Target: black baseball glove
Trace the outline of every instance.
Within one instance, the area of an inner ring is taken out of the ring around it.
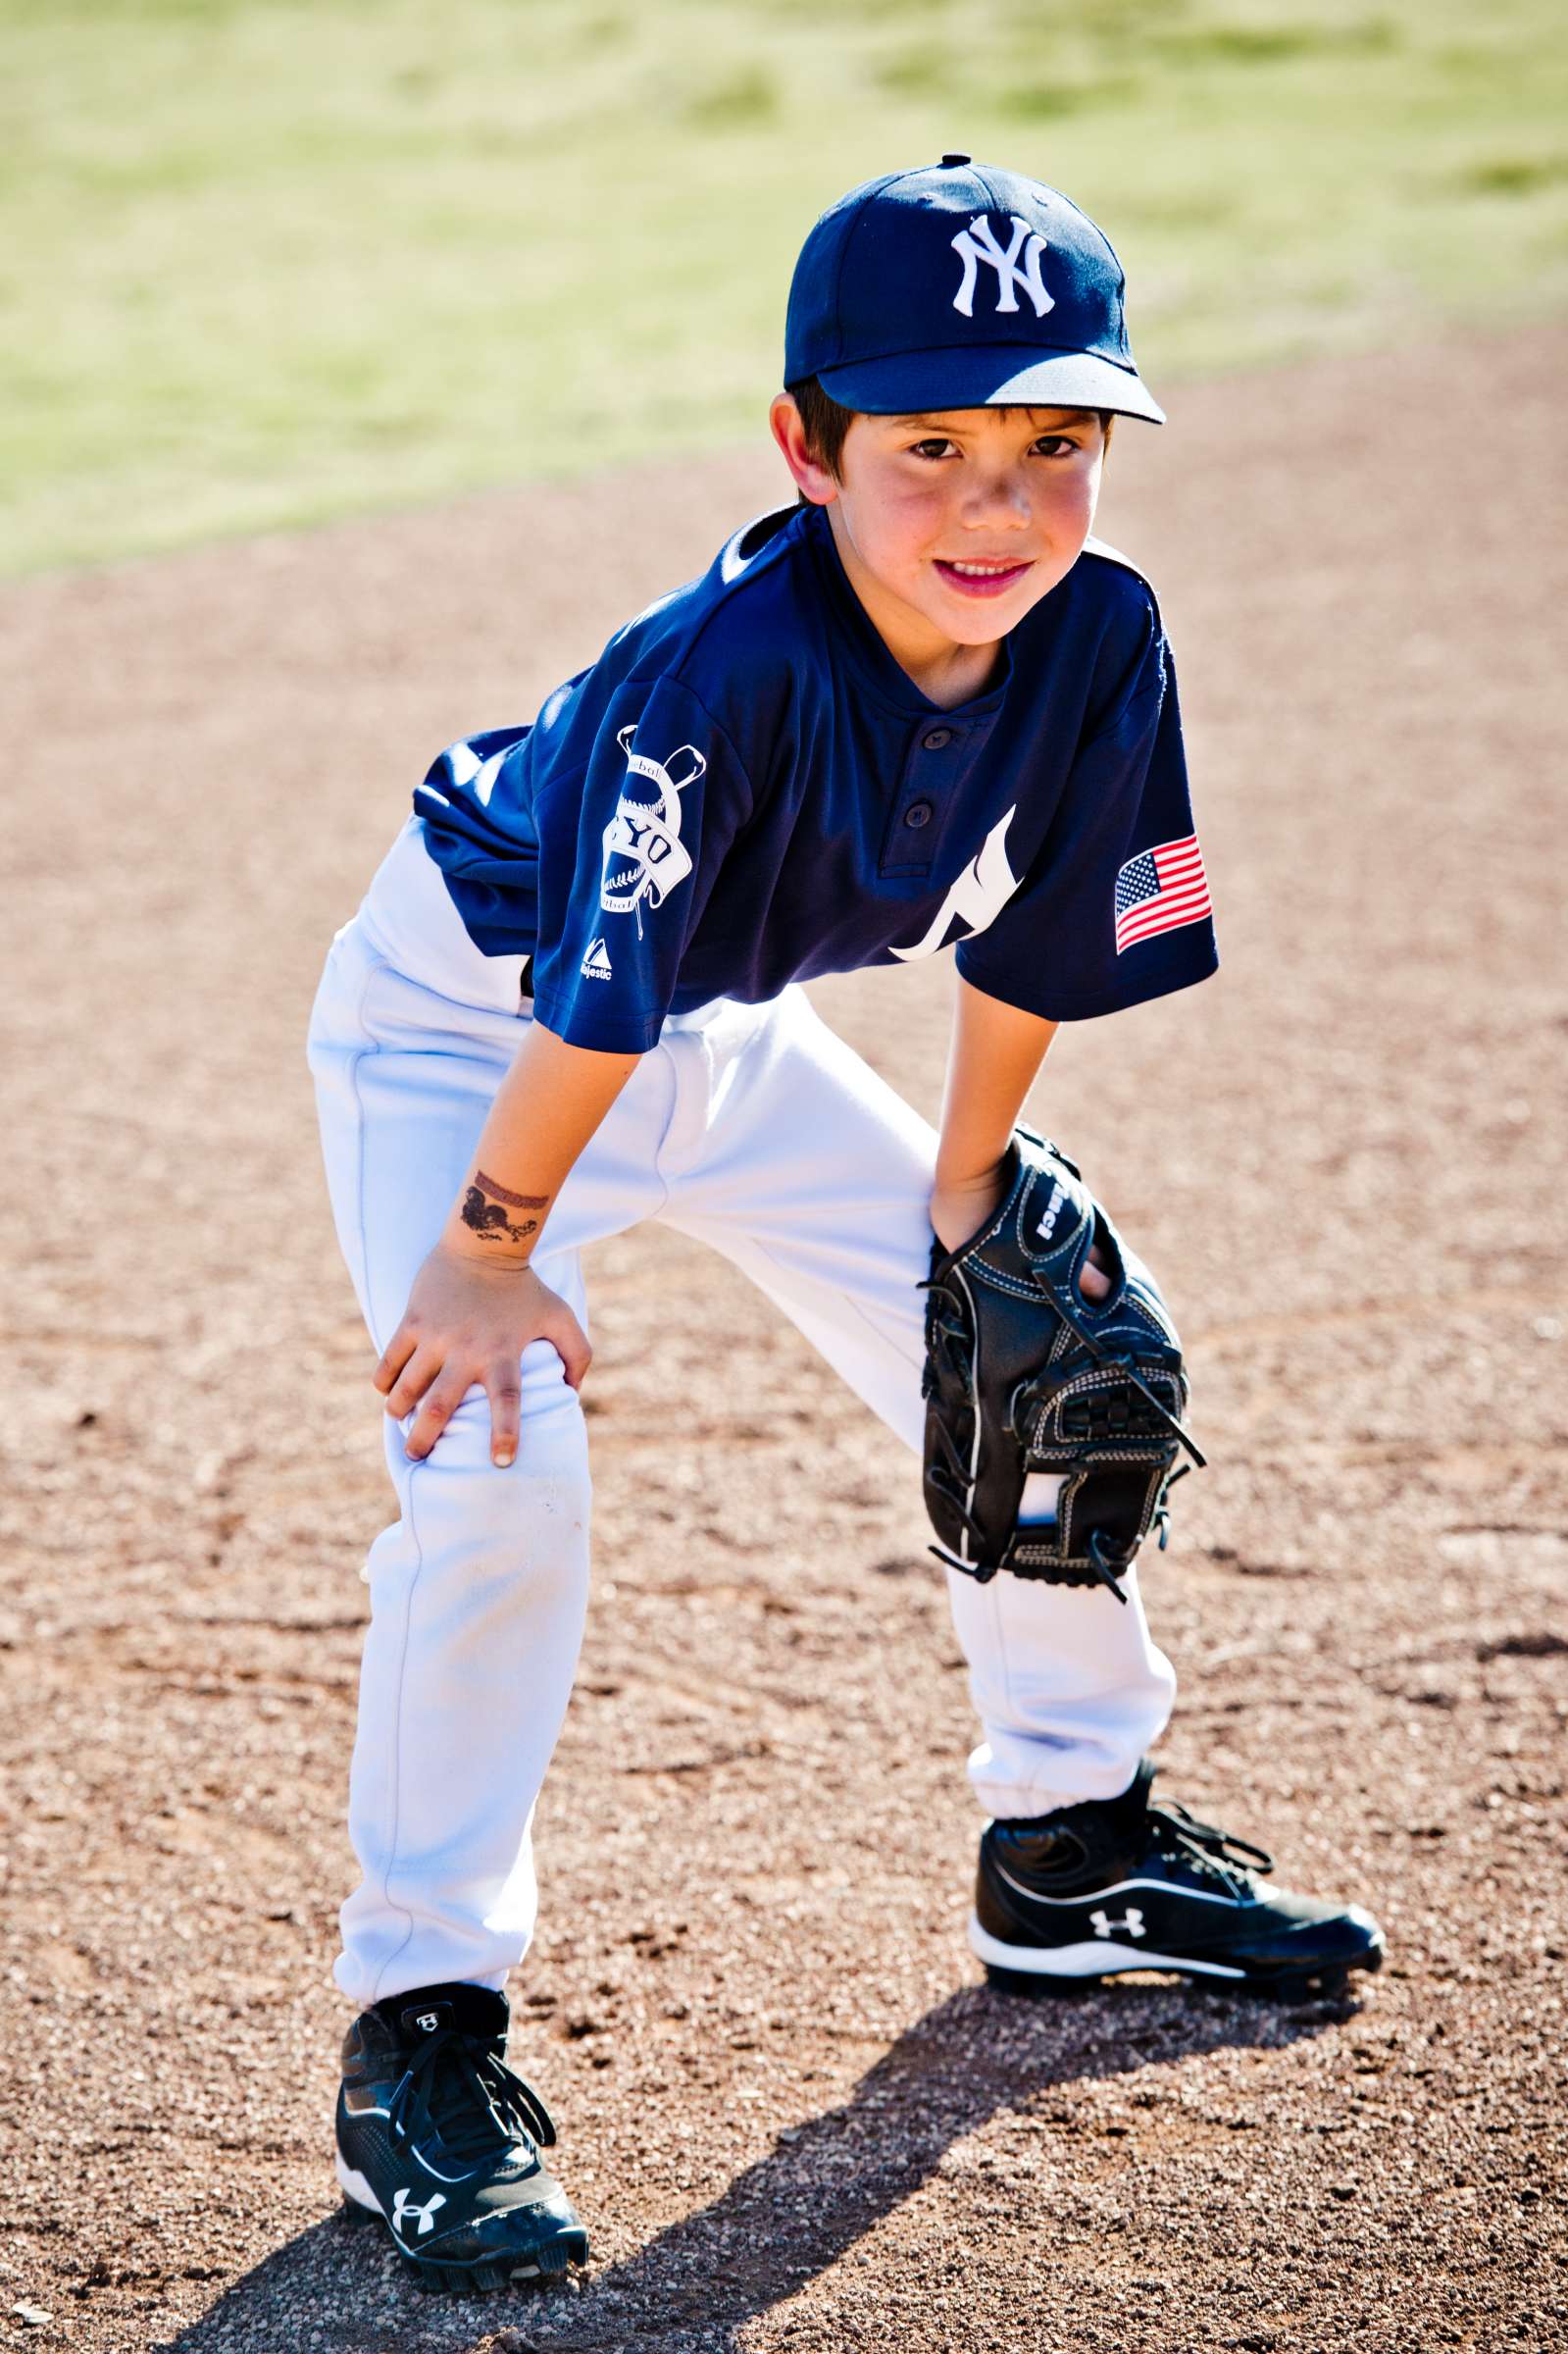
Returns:
[[[1152,1275],[1124,1245],[1073,1163],[1048,1142],[1020,1127],[1010,1148],[1005,1198],[986,1226],[954,1253],[934,1242],[927,1310],[925,1497],[940,1559],[985,1583],[1002,1568],[1024,1577],[1076,1586],[1105,1585],[1125,1603],[1120,1582],[1151,1527],[1164,1543],[1167,1498],[1182,1449],[1199,1465],[1205,1459],[1183,1426],[1188,1394],[1179,1340]],[[1019,1521],[1025,1479],[1031,1472],[1062,1475],[1055,1521]],[[1112,1288],[1097,1305],[1085,1298],[1078,1279],[1095,1245]]]

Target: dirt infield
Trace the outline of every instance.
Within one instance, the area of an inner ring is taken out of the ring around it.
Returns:
[[[972,1721],[909,1462],[728,1267],[656,1231],[605,1246],[595,1262],[597,1579],[582,1678],[540,1817],[543,1930],[514,1988],[514,2056],[547,2094],[598,2254],[587,2284],[550,2299],[430,2300],[336,2213],[329,2120],[344,2009],[328,1976],[350,1863],[341,1816],[366,1593],[356,1570],[385,1508],[368,1353],[326,1216],[300,1043],[315,973],[434,747],[515,716],[776,488],[765,455],[486,502],[0,592],[8,777],[5,1597],[0,1606],[0,1981],[5,1993],[0,2343],[106,2354],[515,2354],[522,2348],[1064,2354],[1568,2346],[1564,2172],[1565,1360],[1560,617],[1565,554],[1542,530],[1564,476],[1554,385],[1568,336],[1233,380],[1184,395],[1164,435],[1123,429],[1104,525],[1160,583],[1179,659],[1226,967],[1202,992],[1064,1035],[1038,1100],[1163,1274],[1190,1344],[1210,1474],[1184,1487],[1173,1550],[1145,1575],[1152,1617],[1185,1679],[1161,1787],[1277,1850],[1286,1881],[1358,1896],[1385,1919],[1391,1961],[1358,2004],[1257,2008],[1150,1983],[1037,2007],[984,1992],[961,1937],[976,1826],[961,1771]],[[906,1093],[935,1104],[949,975],[930,965],[825,986],[818,1002]]]

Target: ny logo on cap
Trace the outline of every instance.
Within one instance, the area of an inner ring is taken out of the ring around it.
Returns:
[[[1009,216],[1012,233],[1005,252],[998,243],[986,215],[979,215],[950,241],[963,262],[963,278],[952,306],[967,318],[972,317],[979,268],[982,261],[997,273],[997,313],[1017,313],[1019,306],[1015,289],[1021,288],[1029,296],[1037,319],[1055,307],[1040,279],[1040,263],[1047,241],[1017,216]]]

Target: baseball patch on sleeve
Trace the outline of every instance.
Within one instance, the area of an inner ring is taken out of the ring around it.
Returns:
[[[655,910],[692,872],[693,859],[682,839],[681,793],[704,774],[708,761],[692,744],[683,744],[662,761],[633,749],[634,725],[620,729],[617,739],[627,755],[628,769],[615,809],[604,830],[600,906],[607,913],[633,913],[640,938],[643,902]]]
[[[1150,847],[1125,862],[1116,875],[1113,908],[1116,955],[1147,940],[1203,920],[1211,915],[1211,903],[1201,852],[1195,833]]]

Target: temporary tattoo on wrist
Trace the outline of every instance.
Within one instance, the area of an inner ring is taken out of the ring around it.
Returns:
[[[482,1242],[522,1242],[537,1231],[538,1220],[531,1217],[517,1222],[511,1221],[500,1203],[486,1201],[478,1184],[471,1184],[467,1190],[460,1213],[463,1222]]]
[[[540,1210],[548,1204],[549,1196],[533,1197],[512,1192],[498,1183],[481,1170],[475,1170],[475,1180],[477,1187],[497,1201],[511,1207],[530,1210]]]

